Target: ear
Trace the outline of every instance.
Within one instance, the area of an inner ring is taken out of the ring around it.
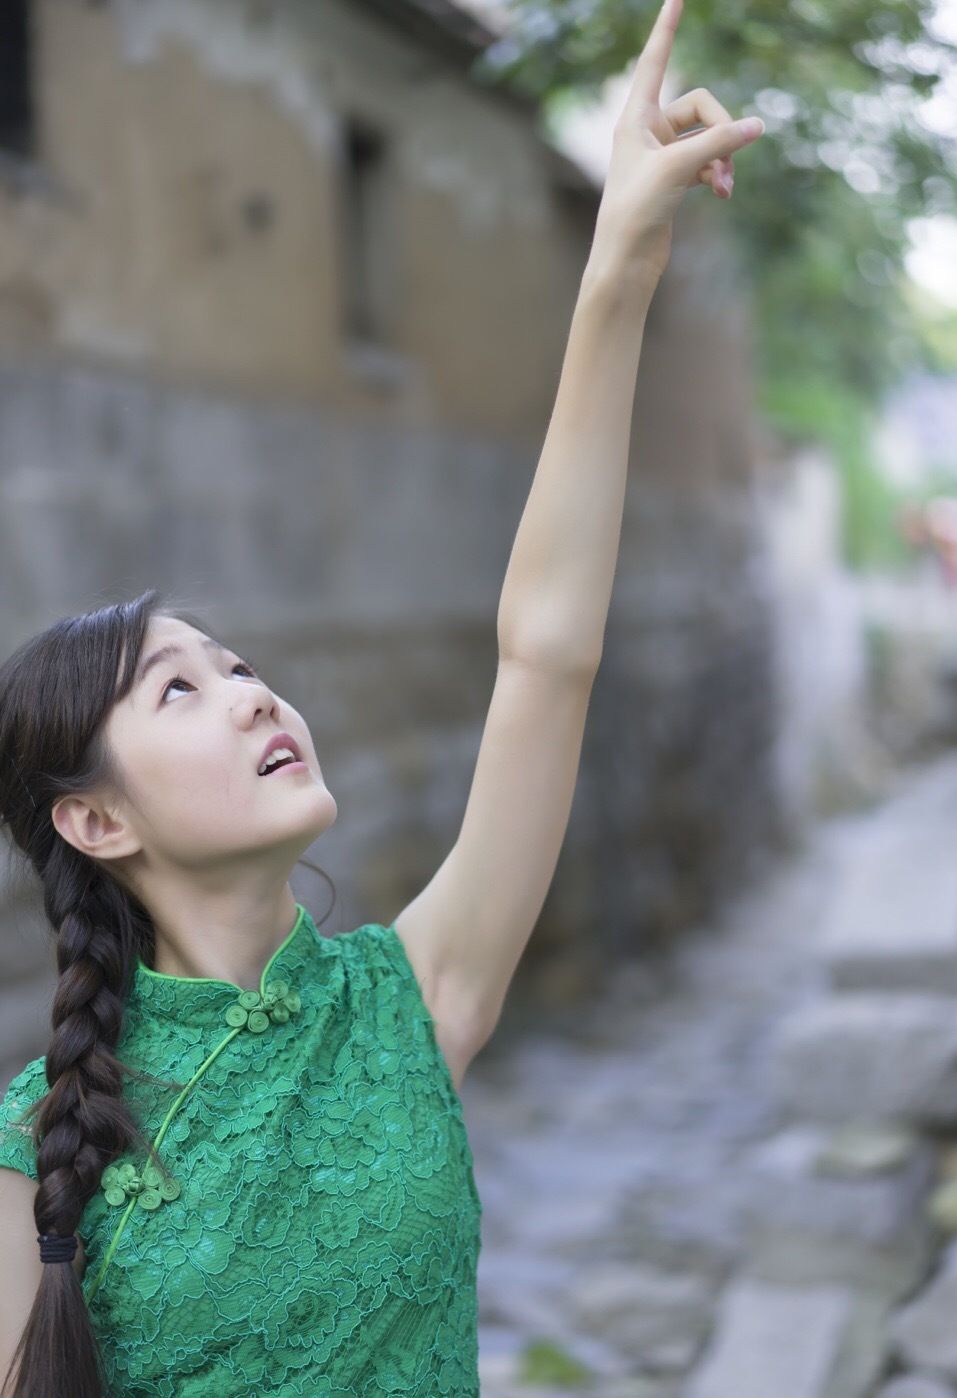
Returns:
[[[101,801],[71,794],[57,802],[52,809],[51,818],[55,827],[63,839],[88,856],[101,859],[121,858],[139,852],[142,848],[142,843],[132,828],[126,823],[114,817]]]

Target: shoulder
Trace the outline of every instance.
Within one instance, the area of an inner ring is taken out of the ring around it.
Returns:
[[[384,1033],[398,1009],[407,1049],[415,1047],[426,1057],[436,1057],[448,1076],[457,1098],[465,1070],[480,1044],[468,1038],[459,1019],[445,1012],[439,1001],[437,981],[417,940],[408,927],[402,931],[393,924],[367,923],[349,933],[338,934],[338,940],[348,945],[348,953],[355,957],[350,976],[382,988],[378,995],[378,1033]]]
[[[420,995],[422,973],[411,957],[405,940],[395,924],[366,923],[350,931],[335,934],[335,942],[341,946],[343,955],[349,960],[351,973],[366,974],[373,982],[390,981],[394,990],[397,982],[403,989],[410,989]]]
[[[351,930],[335,933],[329,939],[340,951],[342,955],[358,965],[367,963],[370,967],[391,968],[395,963],[395,930],[379,923],[367,923]]]
[[[415,969],[402,938],[395,924],[366,923],[350,931],[336,934],[334,938],[347,965],[350,982],[357,987],[366,986],[390,998],[411,996],[416,1003],[423,999],[419,973]]]

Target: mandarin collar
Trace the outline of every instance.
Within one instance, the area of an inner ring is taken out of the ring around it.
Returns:
[[[307,982],[312,983],[331,967],[333,952],[328,938],[321,936],[306,908],[297,903],[298,914],[292,930],[272,955],[263,970],[258,991],[246,991],[235,983],[213,978],[182,977],[153,971],[138,957],[127,999],[135,1012],[185,1026],[207,1029],[221,1028],[225,1035],[238,1020],[237,1005],[251,1014],[265,1009],[275,1017],[275,1008],[293,1006],[293,1017],[299,1015],[295,1003]],[[251,1025],[266,1027],[259,1021],[251,1021]],[[259,1004],[266,997],[266,1007]]]

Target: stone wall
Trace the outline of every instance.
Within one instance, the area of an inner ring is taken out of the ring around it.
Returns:
[[[330,873],[340,894],[327,930],[393,918],[432,875],[458,833],[496,672],[496,602],[544,437],[599,198],[542,143],[526,109],[480,89],[436,53],[355,5],[236,6],[215,0],[95,7],[71,0],[37,4],[38,150],[0,188],[0,652],[55,620],[157,586],[206,616],[308,721],[340,817],[309,857]],[[673,935],[741,878],[775,828],[778,778],[773,755],[777,708],[770,615],[761,587],[761,519],[755,499],[747,292],[704,189],[682,208],[671,260],[648,321],[636,399],[621,557],[565,848],[519,978],[553,998],[574,995],[608,957]],[[369,268],[386,278],[375,336],[348,329],[340,218],[343,112],[360,113],[390,135],[389,167],[377,189],[393,235],[387,255],[369,251]],[[35,893],[8,886],[0,923],[0,1069],[6,1078],[46,1046],[53,963]],[[293,888],[322,921],[327,886],[303,871]]]

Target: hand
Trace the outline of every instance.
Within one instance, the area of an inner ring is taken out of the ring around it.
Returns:
[[[756,117],[737,122],[706,88],[697,88],[661,108],[660,92],[684,0],[664,0],[647,42],[639,57],[627,101],[614,129],[612,155],[597,219],[594,246],[623,270],[648,270],[653,279],[661,276],[669,261],[672,219],[687,189],[696,184],[709,185],[719,197],[730,198],[734,172],[732,154],[760,136],[764,125]],[[710,129],[687,135],[687,128],[702,124]]]

